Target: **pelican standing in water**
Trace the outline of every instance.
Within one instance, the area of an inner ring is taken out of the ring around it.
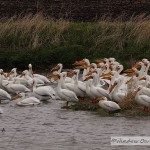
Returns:
[[[63,89],[61,88],[62,80],[64,80],[64,76],[61,72],[59,75],[57,75],[59,79],[57,88],[57,92],[58,96],[62,99],[61,100],[67,101],[66,105],[68,106],[68,103],[71,102],[78,102],[78,99],[75,93],[74,92],[67,89]]]
[[[17,101],[17,105],[22,106],[35,105],[40,104],[40,100],[34,97],[25,98],[25,93],[20,93],[19,92],[18,97],[22,99],[19,99],[18,103]]]

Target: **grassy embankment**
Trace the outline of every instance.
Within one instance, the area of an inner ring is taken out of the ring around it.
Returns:
[[[23,18],[18,19],[14,18],[8,19],[2,18],[0,21],[0,68],[5,68],[9,69],[15,67],[22,69],[28,65],[28,63],[32,63],[37,69],[45,68],[43,69],[49,68],[53,64],[60,62],[64,64],[67,68],[76,60],[82,59],[86,57],[93,61],[97,58],[110,57],[114,57],[126,66],[131,65],[132,61],[145,57],[150,58],[150,19],[147,17],[145,18],[141,16],[135,18],[131,18],[128,22],[123,22],[118,19],[113,21],[108,19],[103,19],[97,22],[86,23],[82,22],[70,22],[63,20],[59,20],[55,21],[51,19],[47,19],[42,17],[42,16],[38,14],[34,16],[26,16]]]
[[[69,106],[65,106],[61,108],[74,110],[76,111],[80,110],[85,111],[90,111],[94,112],[99,115],[102,116],[122,116],[127,117],[144,116],[150,116],[150,111],[146,112],[143,111],[143,107],[139,105],[135,102],[135,95],[131,94],[129,94],[127,96],[124,100],[120,101],[119,105],[121,109],[120,111],[115,113],[115,112],[110,113],[106,110],[103,109],[98,106],[98,103],[94,104],[90,101],[92,100],[87,99],[83,100],[79,100],[79,102],[75,104]]]

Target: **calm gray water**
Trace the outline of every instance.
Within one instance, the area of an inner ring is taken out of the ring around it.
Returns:
[[[61,106],[64,105],[64,102],[59,101],[46,104],[41,104],[37,106],[20,107],[15,105],[14,103],[4,104],[0,106],[4,109],[4,113],[0,116],[0,150],[98,150],[103,149],[110,150],[108,149],[118,150],[122,149],[123,150],[129,149],[142,150],[140,149],[148,150],[150,147],[146,146],[122,146],[122,147],[110,145],[110,136],[124,136],[122,135],[130,136],[150,136],[150,124],[149,117],[126,118],[124,117],[101,117],[94,113],[83,111],[76,111],[61,109]],[[5,127],[5,132],[1,131]]]

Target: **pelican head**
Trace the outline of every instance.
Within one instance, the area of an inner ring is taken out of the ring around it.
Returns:
[[[3,69],[0,69],[0,74],[2,75],[4,73]]]
[[[29,68],[32,68],[32,64],[29,64]]]

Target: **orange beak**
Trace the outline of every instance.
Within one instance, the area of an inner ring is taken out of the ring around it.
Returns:
[[[57,71],[61,68],[59,67],[61,66],[57,65],[53,68],[52,68],[50,72]]]
[[[100,97],[96,99],[97,101],[104,100],[106,100],[102,97]]]
[[[74,76],[76,73],[75,71],[69,71],[68,73],[67,71],[67,76],[70,77]]]
[[[89,67],[86,65],[81,66],[83,65],[75,67],[75,69],[85,69]]]
[[[87,79],[86,77],[84,81],[86,81],[90,79],[94,79],[93,78],[92,76],[88,76]]]
[[[60,79],[60,75],[58,74],[54,75],[52,75],[52,79],[53,78],[56,80]]]
[[[74,65],[73,63],[72,65],[76,66],[81,65],[85,65],[87,63],[83,60],[79,60],[81,61],[75,61]]]
[[[90,71],[85,75],[88,76],[94,73],[97,73],[97,71],[95,70],[91,71]]]
[[[22,97],[19,95],[15,95],[17,96],[13,96],[11,99],[11,100],[15,100]]]
[[[131,82],[132,81],[132,77],[131,79],[127,80],[125,84],[127,84]]]
[[[131,73],[135,71],[131,68],[132,69],[128,69],[123,72],[127,73]]]
[[[103,59],[98,59],[96,60],[95,61],[95,62],[100,63],[105,63],[105,60]]]
[[[138,68],[137,69],[141,67],[142,66],[138,63],[136,63],[134,67],[134,68]]]
[[[143,77],[138,80],[146,80],[148,78],[145,77]]]
[[[114,83],[114,84],[110,86],[109,93],[111,93],[113,89],[114,89],[117,84],[117,82]]]
[[[105,76],[101,78],[108,80],[111,80],[111,76]]]

